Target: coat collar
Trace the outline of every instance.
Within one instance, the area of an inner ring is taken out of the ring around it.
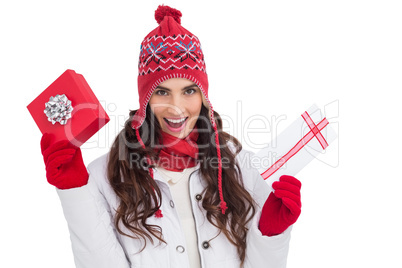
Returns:
[[[166,184],[168,184],[168,180],[164,177],[162,173],[157,170],[156,168],[152,168],[154,176],[154,180],[162,182]],[[190,173],[190,175],[196,171],[200,169],[200,165],[201,165],[199,161],[195,167],[195,170]]]

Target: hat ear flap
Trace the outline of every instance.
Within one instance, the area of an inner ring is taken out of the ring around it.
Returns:
[[[209,104],[205,97],[203,93],[201,94],[202,96],[202,102],[205,107],[209,110],[210,110]]]
[[[202,102],[204,106],[208,109],[208,115],[212,125],[214,124],[212,117],[213,118],[214,118],[213,113],[213,109],[210,107],[209,103],[206,98],[204,94],[202,92]]]

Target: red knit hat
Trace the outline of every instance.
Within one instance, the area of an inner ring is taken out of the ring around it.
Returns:
[[[143,148],[146,148],[139,134],[139,129],[145,120],[146,114],[146,108],[151,97],[156,87],[164,81],[173,78],[185,78],[194,82],[201,90],[204,105],[209,111],[210,122],[214,129],[217,148],[218,164],[218,184],[221,203],[220,205],[222,213],[225,214],[227,207],[222,195],[222,167],[220,150],[218,132],[213,113],[213,108],[208,98],[208,81],[203,53],[199,39],[185,28],[181,26],[181,19],[182,13],[178,10],[168,6],[160,5],[155,12],[155,18],[159,25],[145,37],[141,45],[139,60],[138,92],[139,96],[139,109],[132,118],[132,128],[136,130],[136,134],[139,141]],[[152,168],[149,168],[150,175],[153,177],[153,173]],[[163,216],[159,210],[156,216],[159,217]]]

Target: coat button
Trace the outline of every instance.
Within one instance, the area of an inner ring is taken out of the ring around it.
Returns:
[[[174,204],[173,200],[170,200],[170,205],[173,209],[174,208]]]
[[[203,197],[199,194],[198,194],[195,196],[196,200],[200,201],[202,198]]]
[[[208,249],[210,245],[208,241],[204,241],[202,244],[202,246],[204,249]]]
[[[182,246],[180,245],[176,247],[176,249],[179,253],[183,253],[185,250],[186,249]]]

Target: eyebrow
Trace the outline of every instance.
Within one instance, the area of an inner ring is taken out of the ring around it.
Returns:
[[[184,87],[182,90],[183,91],[187,89],[192,88],[195,86],[198,87],[197,84],[194,83],[194,84]],[[159,85],[154,89],[158,89],[159,88],[170,92],[171,90],[162,86],[159,86]]]

